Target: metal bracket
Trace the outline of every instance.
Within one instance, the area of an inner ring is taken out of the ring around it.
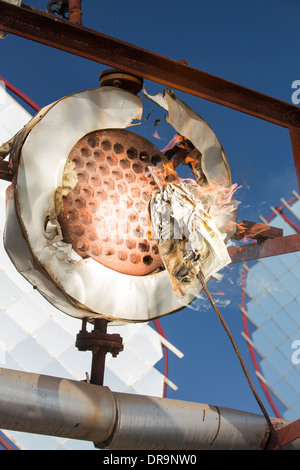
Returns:
[[[107,320],[100,318],[94,320],[94,330],[90,332],[86,331],[87,318],[84,318],[82,322],[82,328],[77,335],[75,344],[79,351],[91,351],[93,355],[92,360],[90,383],[99,385],[103,385],[104,372],[105,366],[105,358],[107,353],[110,352],[114,358],[123,350],[122,337],[118,334],[107,334]]]
[[[63,18],[68,18],[69,6],[69,1],[67,0],[50,0],[46,8],[47,12],[51,14],[56,14],[62,17]]]

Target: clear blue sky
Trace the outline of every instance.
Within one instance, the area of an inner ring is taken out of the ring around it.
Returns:
[[[112,2],[82,0],[83,25],[129,42],[176,60],[186,59],[190,66],[291,103],[292,81],[300,80],[299,61],[299,27],[300,5],[298,0],[185,0],[153,0],[149,2],[116,0]],[[241,202],[238,211],[239,219],[259,221],[258,215],[269,216],[269,206],[280,204],[280,196],[289,199],[297,185],[288,131],[280,127],[192,96],[177,92],[178,96],[193,108],[210,124],[225,149],[231,168],[233,182],[241,186],[236,198]],[[207,304],[203,311],[185,310],[162,319],[162,324],[169,340],[184,352],[184,358],[180,359],[169,353],[169,378],[179,386],[177,393],[168,389],[167,397],[240,409],[260,413],[230,343],[213,310]],[[0,43],[1,64],[0,75],[15,85],[41,106],[76,91],[97,87],[99,73],[108,67],[10,35]],[[246,345],[241,336],[242,325],[240,312],[236,306],[241,303],[241,278],[242,264],[224,270],[224,283],[208,286],[212,292],[223,291],[226,295],[221,299],[230,300],[230,304],[221,310],[238,344],[259,392],[270,414],[272,413],[254,376]],[[46,11],[47,0],[26,0],[26,4]],[[146,87],[150,93],[162,91],[163,87],[146,81]]]

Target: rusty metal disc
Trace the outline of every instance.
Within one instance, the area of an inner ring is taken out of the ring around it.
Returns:
[[[80,139],[70,151],[65,167],[63,180],[67,182],[62,189],[62,197],[57,216],[65,242],[72,244],[73,249],[83,258],[91,257],[103,265],[121,273],[139,276],[151,273],[162,265],[156,241],[149,238],[150,226],[148,206],[155,183],[149,171],[148,166],[161,166],[169,161],[148,139],[123,129],[106,129],[92,132]]]

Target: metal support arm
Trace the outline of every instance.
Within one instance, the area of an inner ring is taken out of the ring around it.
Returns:
[[[197,403],[161,398],[112,392],[108,388],[83,382],[0,368],[0,428],[4,429],[91,441],[95,443],[96,447],[114,450],[149,450],[246,449],[265,449],[269,437],[268,426],[263,416],[246,412]],[[300,449],[300,438],[288,445],[293,449]],[[282,428],[287,423],[282,420],[276,420],[275,425]]]

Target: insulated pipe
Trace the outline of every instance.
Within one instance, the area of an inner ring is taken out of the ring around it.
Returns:
[[[114,398],[109,389],[105,387],[100,387],[83,382],[12,370],[2,368],[0,372],[0,428],[26,432],[84,440],[104,442],[111,436],[116,419],[116,406]]]
[[[263,449],[269,434],[264,416],[197,403],[186,402],[170,399],[111,392],[108,388],[83,382],[0,368],[0,428],[4,429],[76,439],[92,441],[98,448],[105,449],[160,450],[215,449]],[[300,449],[300,440],[294,442],[294,448]]]
[[[150,450],[201,450],[210,449],[214,450],[241,449],[263,449],[268,435],[265,419],[261,416],[234,410],[204,404],[134,395],[129,395],[114,393],[118,405],[119,419],[114,435],[109,444],[109,449],[114,450],[120,449],[125,450],[135,449]]]

